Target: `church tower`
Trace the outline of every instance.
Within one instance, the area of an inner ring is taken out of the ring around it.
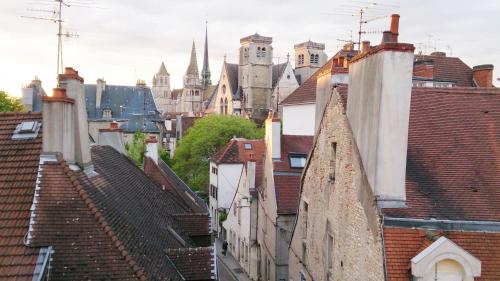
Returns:
[[[263,36],[256,34],[239,39],[241,46],[239,52],[239,64],[238,83],[242,89],[243,93],[242,99],[242,107],[247,115],[251,118],[259,122],[264,121],[267,116],[271,104],[272,86],[272,59],[273,57],[272,38]]]
[[[192,46],[190,62],[183,81],[184,86],[181,97],[180,97],[177,109],[178,112],[193,112],[193,113],[202,111],[202,100],[203,86],[200,80],[197,61],[196,51],[195,47],[195,43],[193,42]]]
[[[173,106],[172,108],[173,103],[171,95],[170,80],[170,75],[167,70],[164,63],[162,62],[160,67],[158,71],[153,78],[152,89],[155,101],[159,110],[162,112],[170,112],[174,110]]]
[[[326,53],[324,52],[325,44],[313,42],[309,40],[309,41],[302,43],[294,45],[295,53],[295,74],[300,85],[305,81],[315,72],[326,63],[328,59]]]
[[[209,67],[208,52],[208,44],[207,25],[206,27],[205,38],[204,55],[202,73],[201,71],[202,84],[204,88],[212,84],[211,79],[211,75]]]

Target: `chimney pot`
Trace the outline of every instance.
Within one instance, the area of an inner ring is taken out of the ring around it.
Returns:
[[[478,65],[473,67],[473,77],[478,87],[484,87],[489,88],[493,87],[493,72],[494,66],[490,64],[485,64],[483,65]]]
[[[391,43],[393,39],[393,35],[391,31],[385,31],[383,32],[382,43]]]
[[[400,15],[398,14],[395,14],[391,15],[391,20],[390,31],[392,34],[392,42],[396,43],[398,42],[399,28],[399,23]]]
[[[53,89],[53,93],[52,97],[66,98],[67,97],[66,93],[66,89],[62,88],[55,88]]]
[[[362,44],[361,52],[364,53],[368,52],[370,48],[370,41],[363,41]]]
[[[110,128],[113,129],[118,129],[118,122],[114,121],[112,123],[111,121]]]

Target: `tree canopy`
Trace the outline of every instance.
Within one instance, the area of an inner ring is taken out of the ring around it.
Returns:
[[[142,167],[144,158],[144,155],[146,151],[146,137],[144,133],[138,131],[134,133],[132,140],[130,143],[125,145],[126,151],[127,151],[127,155],[135,162],[137,166]]]
[[[236,116],[210,115],[197,120],[192,128],[190,128],[177,147],[173,160],[173,169],[190,187],[199,192],[206,193],[207,188],[209,181],[209,158],[227,144],[232,137],[238,137],[250,139],[262,138],[264,134],[263,129],[259,129],[255,123],[249,120]]]
[[[19,99],[12,97],[8,96],[6,92],[2,91],[0,91],[0,112],[20,111],[24,111],[24,107],[22,104]]]

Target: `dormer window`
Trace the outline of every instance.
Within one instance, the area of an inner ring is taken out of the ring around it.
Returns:
[[[103,112],[102,118],[105,119],[111,119],[112,117],[112,113],[111,109],[104,109]]]
[[[459,246],[444,236],[437,240],[413,258],[411,260],[411,272],[415,280],[473,280],[481,275],[481,261]]]
[[[245,143],[244,146],[245,150],[251,150],[252,148],[252,144],[250,143]]]
[[[293,168],[304,168],[304,167],[306,163],[307,155],[305,154],[301,154],[293,153],[295,154],[290,154],[289,157],[290,167]]]
[[[41,123],[37,121],[24,121],[16,126],[16,128],[14,131],[12,138],[14,140],[24,140],[33,139],[37,137],[39,129],[40,129],[41,125]]]

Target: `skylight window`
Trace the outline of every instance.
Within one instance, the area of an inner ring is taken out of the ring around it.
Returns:
[[[14,140],[24,140],[33,139],[37,137],[39,129],[40,129],[41,125],[41,123],[37,121],[24,121],[16,126],[16,128],[14,131],[12,138]]]
[[[252,144],[250,143],[246,143],[245,142],[244,147],[246,150],[251,150],[252,148]]]
[[[293,168],[304,168],[306,161],[307,156],[304,154],[291,154],[289,155],[290,167]]]

